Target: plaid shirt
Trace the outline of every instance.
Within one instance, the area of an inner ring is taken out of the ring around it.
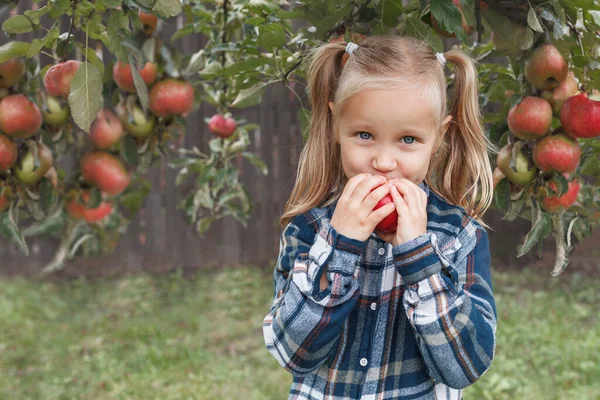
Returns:
[[[401,245],[392,246],[373,233],[366,241],[358,241],[337,233],[330,223],[335,206],[316,208],[294,218],[283,230],[278,258],[274,273],[274,298],[270,311],[263,321],[263,331],[266,347],[282,367],[292,373],[293,381],[288,399],[460,399],[464,388],[476,381],[490,366],[495,350],[496,312],[490,273],[489,237],[483,227],[466,215],[462,208],[449,204],[423,184],[420,185],[428,194],[428,214],[427,233]],[[320,278],[326,267],[329,286],[320,291]]]

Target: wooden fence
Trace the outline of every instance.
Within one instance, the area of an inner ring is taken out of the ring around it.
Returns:
[[[299,108],[298,99],[286,88],[281,85],[271,87],[259,106],[234,112],[261,126],[261,130],[252,136],[249,151],[257,153],[269,168],[269,175],[265,177],[245,160],[240,160],[241,181],[249,190],[254,201],[254,207],[247,229],[231,218],[215,222],[203,239],[199,237],[194,228],[185,220],[183,211],[176,208],[183,197],[174,184],[176,171],[167,167],[165,162],[159,162],[148,172],[147,178],[152,185],[152,189],[138,215],[130,225],[112,255],[100,258],[76,259],[68,263],[66,275],[109,275],[137,271],[167,271],[176,268],[205,268],[209,266],[221,267],[238,264],[272,265],[277,255],[281,230],[277,222],[293,185],[297,163],[302,144],[302,133],[297,115]],[[0,237],[1,275],[29,275],[39,270],[51,258],[58,243],[55,238],[39,238],[28,241],[32,254],[28,257],[22,256],[16,248]],[[515,266],[530,263],[534,260],[533,253],[517,261],[515,247],[527,231],[528,221],[501,222],[499,214],[492,212],[488,218],[494,229],[490,234],[494,259],[497,265]],[[215,113],[213,108],[204,104],[189,117],[184,146],[188,148],[195,146],[205,152],[209,151],[207,143],[211,136],[203,119]],[[586,241],[588,250],[577,251],[571,268],[577,268],[577,263],[586,267],[595,261],[590,240]],[[198,51],[203,44],[199,37],[191,35],[176,42],[178,48],[188,53]],[[167,39],[182,23],[182,19],[174,19],[157,34]],[[553,261],[551,242],[543,259],[549,272]],[[30,8],[30,1],[20,1],[19,12]],[[32,35],[19,35],[19,40],[30,40]],[[2,35],[0,45],[9,40]]]

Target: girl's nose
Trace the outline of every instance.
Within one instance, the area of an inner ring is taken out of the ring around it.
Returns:
[[[393,170],[397,167],[397,163],[394,157],[390,154],[385,154],[388,152],[383,152],[382,154],[378,154],[373,160],[373,168],[382,173],[385,173]]]

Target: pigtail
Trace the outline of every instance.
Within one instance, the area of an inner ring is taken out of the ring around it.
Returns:
[[[342,69],[342,59],[345,52],[345,42],[327,44],[316,48],[310,56],[311,62],[307,73],[308,89],[311,102],[312,116],[307,141],[300,155],[295,184],[291,194],[285,206],[283,214],[280,218],[280,224],[283,228],[295,216],[303,213],[321,204],[330,194],[332,188],[338,188],[343,177],[343,171],[339,161],[341,157],[339,147],[334,137],[334,130],[333,117],[328,105],[329,101],[333,101],[336,88]]]
[[[473,60],[460,51],[452,50],[444,54],[446,61],[454,65],[454,75],[453,84],[448,101],[449,111],[453,118],[436,156],[431,171],[435,178],[437,188],[446,199],[463,207],[469,215],[480,221],[482,217],[492,203],[493,195],[493,189],[492,170],[488,152],[496,152],[495,147],[484,134],[482,126],[478,92],[478,76]]]

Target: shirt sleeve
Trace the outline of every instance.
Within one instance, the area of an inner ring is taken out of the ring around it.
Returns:
[[[315,223],[310,223],[305,216],[298,216],[285,227],[280,239],[280,249],[274,272],[274,296],[270,311],[263,321],[263,334],[266,346],[281,366],[293,374],[299,376],[305,375],[315,370],[326,361],[336,346],[345,322],[357,302],[359,293],[357,280],[354,273],[361,254],[367,243],[349,238],[337,232],[329,223],[324,223],[317,233]],[[324,290],[320,290],[320,279],[326,267],[328,284]]]
[[[497,316],[491,281],[489,241],[486,231],[480,226],[468,225],[459,235],[460,246],[452,264],[438,248],[435,234],[427,233],[392,249],[397,269],[407,286],[403,296],[403,303],[408,319],[414,330],[419,348],[431,377],[452,388],[461,389],[473,383],[489,369],[494,355]]]

